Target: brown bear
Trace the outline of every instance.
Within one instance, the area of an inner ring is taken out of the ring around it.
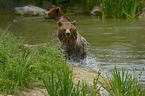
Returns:
[[[75,26],[76,22],[77,21],[69,22],[60,22],[59,20],[58,25],[59,27],[57,32],[57,36],[62,49],[64,50],[66,57],[69,60],[71,60],[79,62],[80,60],[84,60],[86,57],[86,39],[81,36],[77,31]]]
[[[54,4],[52,8],[51,8],[46,16],[43,17],[46,19],[55,19],[57,21],[70,21],[70,19],[66,16],[65,16],[63,12],[60,8],[61,7],[56,7]]]

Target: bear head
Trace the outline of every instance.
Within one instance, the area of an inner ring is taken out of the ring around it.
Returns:
[[[64,15],[63,11],[59,8],[61,7],[56,7],[54,4],[52,7],[48,12],[46,16],[43,17],[46,19],[56,19],[54,20],[60,19],[57,17],[62,16]]]
[[[65,43],[69,43],[73,42],[77,40],[77,31],[75,26],[76,22],[77,21],[69,22],[60,22],[59,20],[58,24],[59,28],[58,29],[58,34],[57,34],[59,41]]]

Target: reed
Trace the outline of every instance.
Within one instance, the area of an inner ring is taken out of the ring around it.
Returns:
[[[112,76],[114,77],[110,78],[110,77],[106,75],[106,77],[101,76],[101,77],[105,83],[106,84],[101,84],[103,88],[107,90],[110,94],[112,96],[143,96],[143,90],[142,92],[143,88],[140,83],[139,85],[139,80],[141,76],[140,74],[137,76],[131,74],[130,75],[128,71],[125,71],[122,67],[122,75],[119,70],[115,67],[112,71]]]
[[[79,6],[83,7],[83,10],[85,14],[90,14],[90,12],[95,5],[99,3],[98,2],[97,0],[71,0],[68,5],[68,9],[70,6],[80,5]]]
[[[104,1],[102,0],[103,5],[104,7],[103,12],[104,10],[104,14],[106,18],[114,18],[112,17],[117,18],[135,18],[137,15],[141,10],[138,9],[141,9],[142,5],[141,7],[140,4],[142,0],[104,0]]]
[[[106,18],[134,18],[138,16],[141,12],[144,5],[142,1],[144,0],[72,0],[74,1],[70,1],[70,5],[72,6],[76,4],[80,4],[79,5],[84,7],[84,12],[88,14],[89,14],[92,8],[97,5],[98,6],[102,7],[101,8],[100,13],[104,15],[103,17]],[[102,4],[101,6],[99,5]]]

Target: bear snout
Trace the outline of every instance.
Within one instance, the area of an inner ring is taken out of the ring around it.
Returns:
[[[66,36],[69,37],[70,37],[71,34],[70,31],[66,31]]]

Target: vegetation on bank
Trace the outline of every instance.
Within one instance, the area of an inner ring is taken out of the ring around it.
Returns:
[[[41,6],[43,1],[48,1],[52,3],[53,4],[57,5],[62,4],[65,8],[66,10],[67,8],[67,13],[71,12],[70,9],[70,8],[75,6],[78,5],[78,6],[83,8],[83,12],[86,14],[90,14],[90,12],[94,6],[99,6],[101,10],[100,11],[97,15],[101,16],[102,19],[102,17],[105,18],[135,18],[141,14],[142,12],[142,8],[145,7],[145,1],[143,0],[23,0],[28,3],[29,2],[36,2],[39,6],[40,4]]]
[[[53,71],[54,72],[59,72],[61,68],[63,63],[65,63],[65,60],[63,55],[59,47],[53,46],[49,43],[48,43],[44,45],[40,45],[37,47],[33,49],[24,46],[21,41],[16,40],[12,35],[11,36],[7,30],[0,30],[0,87],[0,93],[15,94],[19,94],[19,90],[22,90],[26,88],[31,88],[34,86],[33,82],[38,82],[39,80],[40,82],[39,77],[44,77],[44,78]]]
[[[112,77],[111,79],[109,76],[103,77],[102,78],[105,83],[106,84],[101,84],[103,88],[107,90],[107,92],[109,92],[111,96],[143,96],[143,88],[139,82],[138,82],[141,78],[141,76],[142,74],[135,75],[135,73],[131,74],[129,74],[129,72],[124,70],[123,67],[121,72],[120,72],[116,67],[111,71]]]
[[[70,71],[70,68],[65,64],[63,64],[63,68],[61,70],[62,75],[61,76],[57,73],[59,72],[52,73],[50,76],[49,75],[47,79],[43,79],[43,82],[46,88],[49,95],[52,96],[96,96],[101,95],[100,92],[100,88],[102,88],[98,86],[99,82],[100,73],[98,71],[98,75],[95,79],[94,77],[94,80],[92,84],[94,85],[89,84],[83,80],[81,82],[80,80],[76,83],[74,83],[73,72],[73,67]],[[56,77],[53,76],[56,75]]]
[[[102,7],[103,13],[105,18],[134,18],[140,15],[142,11],[142,9],[144,5],[143,5],[145,2],[143,4],[143,0],[100,0],[100,3],[102,3]]]
[[[111,78],[108,76],[105,77],[98,73],[98,77],[95,77],[92,85],[84,81],[80,81],[79,80],[77,84],[74,83],[73,76],[73,66],[72,68],[68,66],[65,59],[59,46],[53,46],[49,43],[44,44],[46,45],[41,45],[37,46],[34,48],[25,47],[22,42],[14,38],[14,36],[10,35],[7,29],[3,30],[0,30],[0,84],[0,94],[20,94],[20,90],[25,90],[25,88],[31,88],[35,86],[38,86],[33,82],[39,82],[43,81],[44,85],[50,96],[91,96],[100,95],[100,88],[103,87],[110,95],[114,96],[143,96],[142,90],[142,86],[139,83],[140,75],[136,76],[130,74],[124,70],[122,70],[122,74],[115,68],[112,72],[113,77]],[[102,79],[103,82],[99,81],[99,79]],[[100,87],[98,85],[99,83]]]
[[[94,79],[92,83],[93,84],[89,84],[82,80],[83,81],[78,81],[77,85],[76,83],[75,85],[73,79],[73,73],[72,69],[71,72],[68,67],[65,65],[63,65],[62,74],[62,76],[58,76],[60,75],[56,72],[51,74],[51,79],[49,75],[47,79],[43,79],[43,82],[46,88],[49,95],[52,96],[103,96],[101,95],[106,96],[143,96],[143,87],[139,83],[140,77],[141,79],[141,74],[138,74],[137,77],[134,73],[133,75],[128,73],[128,71],[126,72],[122,67],[122,75],[120,72],[116,67],[112,70],[112,74],[113,78],[111,78],[107,75],[105,76],[101,76],[101,73],[95,73],[99,75],[98,76],[94,78]],[[103,88],[107,91],[102,94],[102,89],[100,88]],[[54,74],[56,74],[56,77],[54,77]],[[99,85],[101,86],[98,86]]]

